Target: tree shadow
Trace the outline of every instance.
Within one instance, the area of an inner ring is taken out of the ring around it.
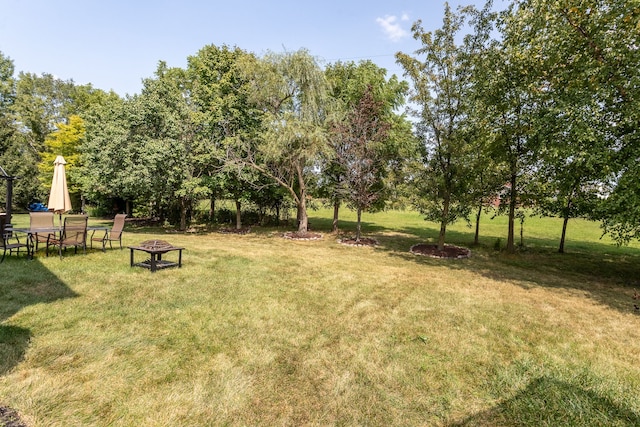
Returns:
[[[640,415],[615,403],[609,399],[594,392],[566,382],[547,377],[542,377],[531,382],[527,387],[511,398],[488,410],[470,416],[462,420],[449,424],[450,427],[480,426],[611,426],[640,426]]]
[[[557,247],[548,240],[532,238],[527,239],[527,246],[518,249],[514,255],[501,250],[496,250],[487,238],[480,246],[473,246],[473,232],[447,231],[447,243],[470,248],[472,252],[470,259],[436,259],[415,255],[410,252],[411,246],[418,243],[436,243],[439,231],[431,228],[418,228],[408,227],[399,229],[392,234],[383,229],[375,236],[380,243],[376,250],[386,252],[389,256],[398,257],[410,262],[426,265],[445,266],[455,270],[462,269],[474,272],[495,281],[508,281],[526,288],[534,286],[580,290],[598,302],[625,313],[634,312],[632,297],[635,290],[640,290],[640,250],[629,248],[620,248],[604,243],[576,242],[573,249],[563,254],[558,253]]]
[[[60,299],[76,297],[78,295],[70,289],[36,259],[29,261],[22,258],[7,257],[0,267],[0,274],[2,278],[0,282],[0,375],[4,375],[24,359],[32,335],[30,330],[22,327],[6,324],[8,319],[27,306],[42,303],[49,303]]]
[[[317,231],[325,233],[330,233],[332,229],[332,218],[310,217],[311,229]],[[387,228],[374,223],[365,221],[361,221],[361,231],[363,236],[384,231]],[[340,219],[338,223],[338,232],[345,234],[355,234],[357,223],[358,222],[354,221]]]

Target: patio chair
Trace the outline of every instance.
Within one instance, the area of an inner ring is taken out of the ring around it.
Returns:
[[[100,242],[102,243],[102,251],[105,252],[106,250],[106,246],[107,240],[109,243],[112,250],[112,242],[116,241],[119,242],[120,249],[123,249],[121,240],[126,216],[126,214],[117,214],[114,219],[113,225],[110,231],[105,231],[104,236],[98,237],[94,237],[95,231],[93,231],[91,238],[90,247],[92,248],[93,241]]]
[[[0,237],[1,237],[3,253],[0,262],[1,263],[3,262],[7,251],[11,254],[15,250],[19,254],[20,248],[25,248],[29,255],[29,247],[27,243],[21,243],[16,233],[9,232],[5,230],[6,224],[6,219],[4,216],[0,216]]]
[[[34,231],[39,229],[48,230],[54,230],[54,213],[47,211],[39,211],[35,212],[30,212],[30,228],[32,231],[31,235],[35,246],[36,252],[38,248],[38,243],[42,243],[46,244],[49,237],[52,233],[50,232],[42,232],[38,233]]]
[[[72,246],[74,247],[74,253],[77,253],[78,247],[82,247],[85,254],[86,254],[86,243],[87,225],[88,217],[84,215],[72,215],[65,217],[62,231],[60,237],[58,238],[54,235],[49,235],[47,242],[46,251],[48,257],[49,251],[49,246],[57,246],[60,258],[62,259],[62,250]]]

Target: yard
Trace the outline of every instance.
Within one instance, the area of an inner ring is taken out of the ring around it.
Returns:
[[[640,244],[619,248],[601,237],[597,223],[571,221],[565,255],[556,253],[561,220],[529,218],[524,223],[524,249],[514,256],[493,249],[507,232],[504,218],[483,219],[481,243],[466,260],[439,260],[412,255],[408,251],[413,244],[434,240],[439,230],[414,212],[388,212],[364,215],[363,233],[380,241],[376,248],[342,246],[330,232],[330,211],[311,211],[311,226],[325,235],[320,241],[293,241],[281,238],[285,228],[255,228],[247,236],[211,232],[181,234],[158,228],[125,229],[123,244],[130,245],[156,237],[186,248],[182,268],[154,272],[129,266],[129,250],[113,250],[45,257],[42,250],[32,262],[12,255],[0,267],[0,404],[17,410],[28,426],[378,425],[382,426],[573,425],[640,425],[640,314],[634,309],[633,290],[640,290]],[[448,232],[448,242],[468,246],[474,231],[460,223]],[[341,229],[353,229],[354,214],[345,211]],[[14,223],[28,220],[18,215]]]

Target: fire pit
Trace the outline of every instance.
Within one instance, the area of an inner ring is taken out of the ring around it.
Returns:
[[[181,268],[182,253],[183,247],[176,247],[166,241],[160,240],[148,240],[143,242],[142,242],[137,246],[127,246],[130,250],[130,265],[142,267],[149,268],[152,273],[159,269],[177,266],[179,268]],[[134,261],[134,251],[141,251],[150,255],[150,258],[144,261],[136,263]],[[172,251],[178,251],[178,262],[173,262],[162,259],[162,255]]]

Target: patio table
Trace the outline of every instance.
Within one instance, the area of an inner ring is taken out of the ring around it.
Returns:
[[[28,259],[33,259],[34,254],[35,250],[34,237],[38,234],[50,234],[59,235],[62,231],[61,227],[33,228],[11,227],[7,227],[5,230],[9,232],[18,232],[23,233],[27,235],[26,244],[27,242],[27,249]],[[105,226],[89,226],[86,231],[101,231],[101,230],[106,232],[109,228]],[[85,240],[86,239],[88,232],[85,236]]]

